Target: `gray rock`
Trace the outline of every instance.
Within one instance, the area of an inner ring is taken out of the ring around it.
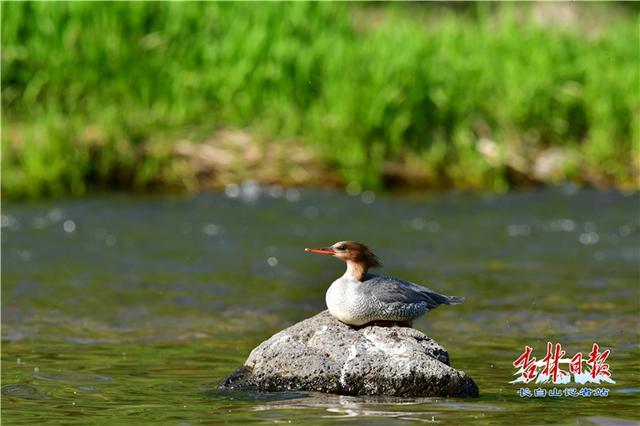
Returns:
[[[451,367],[447,350],[419,331],[408,327],[388,327],[370,326],[354,328],[336,320],[326,310],[276,334],[256,347],[242,366],[222,382],[220,387],[224,389],[267,391],[283,391],[288,390],[311,391],[349,395],[378,395],[412,397],[419,396],[464,397],[477,397],[479,392],[476,383],[466,374]]]

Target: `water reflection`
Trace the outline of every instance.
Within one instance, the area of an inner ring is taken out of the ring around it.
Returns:
[[[32,400],[37,400],[46,399],[46,396],[42,395],[37,389],[31,386],[15,384],[10,384],[2,386],[1,391],[2,395],[8,397],[18,398]]]
[[[313,393],[293,395],[284,393],[280,399],[280,393],[268,393],[262,397],[265,403],[252,406],[253,410],[259,412],[269,412],[292,413],[313,410],[322,418],[329,419],[352,418],[372,418],[404,420],[416,422],[439,423],[448,418],[447,412],[455,412],[464,411],[481,413],[505,410],[505,407],[495,405],[472,403],[455,400],[449,403],[446,399],[436,398],[359,397],[332,395]],[[251,398],[252,393],[247,392],[245,398]]]
[[[33,378],[40,380],[57,382],[72,383],[83,383],[104,382],[108,382],[112,380],[111,378],[103,376],[87,374],[73,373],[47,373],[37,372],[33,374]]]

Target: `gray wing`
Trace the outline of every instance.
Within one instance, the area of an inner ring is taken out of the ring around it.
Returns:
[[[410,282],[390,277],[368,274],[362,282],[363,290],[365,294],[373,296],[383,303],[392,303],[396,302],[405,303],[417,303],[426,302],[429,311],[442,304],[457,304],[465,300],[461,297],[452,297],[443,295],[426,288]]]

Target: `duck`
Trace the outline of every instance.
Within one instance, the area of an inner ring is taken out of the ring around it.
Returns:
[[[304,248],[307,252],[326,255],[340,259],[346,263],[346,272],[335,280],[327,290],[325,299],[328,310],[333,317],[348,325],[357,327],[369,325],[390,325],[410,326],[415,319],[441,305],[455,305],[463,302],[465,298],[458,296],[447,296],[411,282],[397,278],[369,273],[369,269],[382,266],[381,261],[371,249],[362,243],[354,241],[340,241],[330,246],[322,248]]]

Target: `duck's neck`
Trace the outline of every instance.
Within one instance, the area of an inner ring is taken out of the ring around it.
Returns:
[[[347,269],[344,275],[358,281],[363,281],[367,273],[368,269],[368,265],[363,262],[347,261]]]

